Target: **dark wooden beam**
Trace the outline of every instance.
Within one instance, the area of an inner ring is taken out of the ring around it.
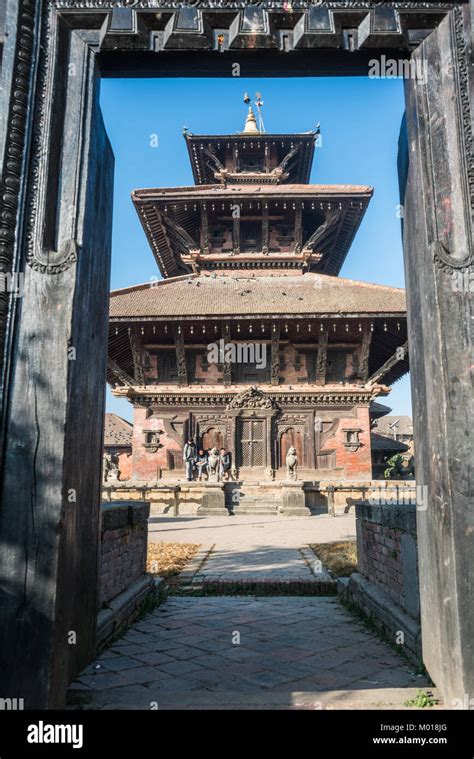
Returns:
[[[109,357],[107,360],[108,369],[113,373],[117,380],[121,381],[124,385],[132,387],[141,383],[138,383],[119,366],[114,360]]]
[[[131,325],[129,328],[129,341],[133,359],[134,371],[134,376],[136,380],[135,384],[144,385],[146,384],[145,379],[143,352],[137,325]]]
[[[398,347],[396,351],[377,371],[373,373],[367,381],[367,383],[372,385],[378,383],[392,367],[405,358],[408,352],[408,342],[405,342],[403,345]]]
[[[372,338],[372,331],[369,326],[365,326],[363,332],[362,340],[359,352],[357,371],[357,375],[362,381],[367,381],[369,368],[369,363],[370,349]]]

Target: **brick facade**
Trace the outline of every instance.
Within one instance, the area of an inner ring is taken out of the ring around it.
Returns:
[[[417,617],[419,613],[419,603],[416,522],[416,506],[407,504],[373,505],[367,502],[356,505],[356,517],[358,553],[358,570],[362,576],[382,590],[395,604],[413,617]]]
[[[131,479],[143,481],[154,481],[163,477],[183,478],[181,461],[185,420],[193,408],[186,413],[175,413],[180,420],[181,432],[173,432],[170,415],[159,411],[150,416],[146,408],[135,405],[132,447],[132,456]],[[324,456],[329,456],[334,465],[318,464],[327,474],[327,469],[333,470],[333,476],[337,479],[343,478],[351,481],[372,480],[371,444],[369,410],[368,406],[349,406],[346,410],[339,408],[333,413],[326,408],[299,411],[300,418],[310,414],[320,415],[325,423],[329,417],[334,421],[334,433],[324,443],[318,453],[325,462]],[[319,470],[313,466],[304,466],[304,462],[300,460],[299,465],[303,479],[315,479]],[[159,433],[159,446],[146,446],[147,434],[150,430]],[[217,420],[216,427],[223,429],[222,419],[225,415],[225,410],[216,408],[214,412]],[[356,430],[358,440],[356,446],[350,446],[347,440],[347,432]],[[228,424],[227,434],[223,433],[223,445],[232,451],[233,447]],[[283,463],[277,461],[277,477],[285,477],[286,469]],[[272,389],[270,385],[261,385],[262,389],[271,394]],[[309,422],[308,432],[313,430],[313,423]],[[222,391],[222,386],[215,386],[216,391]],[[298,373],[305,374],[304,366]],[[122,472],[121,481],[127,479]],[[285,386],[280,385],[279,391]]]
[[[121,502],[112,504],[103,504],[101,510],[101,550],[100,573],[100,603],[101,607],[113,599],[142,577],[146,570],[147,542],[147,521],[149,513],[149,504]]]

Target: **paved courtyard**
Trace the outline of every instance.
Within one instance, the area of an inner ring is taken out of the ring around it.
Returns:
[[[306,517],[237,515],[232,517],[166,516],[158,516],[149,518],[149,539],[157,541],[197,543],[209,545],[215,544],[220,548],[244,549],[258,546],[287,547],[298,548],[311,543],[318,543],[342,540],[355,539],[355,517],[353,513],[333,517],[322,515]]]
[[[325,708],[402,708],[405,700],[426,684],[425,680],[374,634],[357,621],[334,598],[272,597],[170,597],[165,603],[139,622],[82,674],[72,688],[90,708],[109,709],[166,709],[247,708],[251,709],[294,708],[312,709]]]
[[[328,708],[402,708],[405,700],[426,684],[399,656],[360,623],[333,598],[317,597],[169,597],[166,602],[135,625],[80,676],[73,687],[90,708],[109,709],[238,708],[242,709],[303,708],[309,709]]]
[[[328,574],[316,567],[308,544],[355,538],[355,526],[353,514],[333,518],[324,515],[315,517],[248,516],[224,517],[151,517],[149,524],[149,539],[170,542],[200,543],[202,549],[182,573],[178,592],[132,627],[80,675],[70,692],[87,709],[398,709],[428,683],[404,659],[327,593],[336,590]],[[282,582],[290,584],[289,595],[240,595],[243,580],[253,580],[281,588]],[[218,589],[230,582],[232,595],[205,595],[205,582]],[[293,583],[305,593],[293,592]]]

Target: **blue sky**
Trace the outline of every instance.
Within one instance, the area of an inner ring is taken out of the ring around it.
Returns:
[[[243,93],[262,93],[264,103],[263,112],[266,131],[279,133],[309,131],[320,121],[322,134],[321,147],[316,150],[311,179],[313,183],[366,184],[374,186],[374,196],[341,272],[340,276],[399,287],[404,287],[403,259],[398,209],[397,144],[404,103],[402,80],[358,78],[239,78],[207,79],[103,79],[101,85],[101,105],[106,127],[115,156],[113,247],[111,289],[148,281],[160,275],[129,196],[134,188],[191,185],[193,180],[182,131],[184,124],[195,133],[232,133],[242,129],[247,109],[243,102]],[[411,414],[410,385],[407,377],[396,384],[385,402],[398,414]],[[108,389],[106,408],[131,420],[133,410],[128,402],[114,398]]]

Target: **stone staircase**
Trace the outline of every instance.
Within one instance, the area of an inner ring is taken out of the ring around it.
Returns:
[[[240,515],[277,515],[281,502],[277,493],[271,493],[263,495],[259,495],[254,488],[246,487],[244,483],[226,483],[225,488],[225,505],[232,513]]]
[[[312,512],[306,507],[302,483],[292,482],[288,483],[261,481],[239,481],[235,482],[226,482],[224,486],[225,500],[225,506],[235,515],[266,515],[287,514],[309,516]]]

